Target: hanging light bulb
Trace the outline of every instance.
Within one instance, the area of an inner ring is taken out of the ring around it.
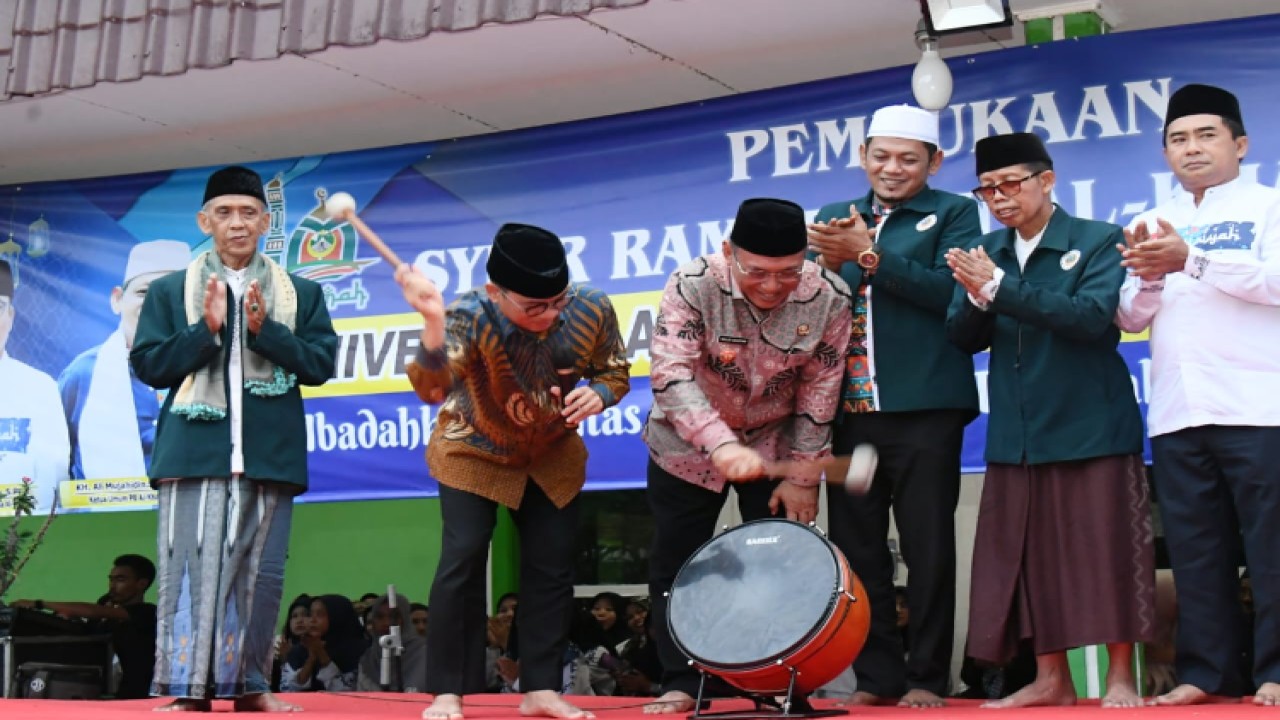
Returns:
[[[938,53],[938,39],[930,35],[922,19],[915,36],[917,46],[921,49],[922,55],[914,69],[912,77],[912,90],[917,103],[921,108],[934,111],[939,111],[946,108],[950,100],[953,88],[953,81],[949,68]]]

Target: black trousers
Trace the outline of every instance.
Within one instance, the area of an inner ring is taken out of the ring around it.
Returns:
[[[443,532],[441,556],[430,593],[431,620],[427,637],[427,678],[425,691],[432,694],[469,694],[485,692],[485,655],[487,623],[486,574],[489,547],[496,521],[497,503],[474,494],[440,485]],[[573,601],[573,562],[578,525],[578,498],[559,510],[530,479],[520,509],[510,511],[520,536],[520,601],[518,609],[517,640],[520,650],[520,686],[524,692],[553,689],[559,691],[563,683],[562,667]]]
[[[1238,696],[1250,691],[1243,659],[1247,642],[1236,556],[1241,539],[1252,582],[1255,612],[1253,632],[1254,652],[1253,678],[1257,684],[1280,681],[1280,539],[1280,427],[1203,426],[1152,437],[1155,488],[1177,591],[1176,668],[1179,682],[1191,684],[1210,694]]]
[[[854,663],[859,689],[881,697],[899,697],[909,689],[924,689],[944,697],[948,691],[954,629],[956,574],[954,514],[958,502],[963,431],[973,413],[961,410],[847,414],[836,430],[835,454],[847,455],[856,444],[868,442],[877,447],[879,462],[872,486],[864,496],[849,495],[833,487],[829,495],[830,538],[842,551],[870,597],[872,612],[868,641]],[[910,572],[907,591],[909,647],[904,648],[901,633],[897,630],[893,577],[894,561],[887,543],[891,510],[898,528],[902,557]]]
[[[715,492],[685,481],[665,471],[650,459],[647,471],[647,497],[656,524],[650,556],[649,587],[651,606],[651,627],[663,669],[662,691],[679,690],[696,697],[700,674],[688,665],[688,658],[675,645],[668,626],[667,595],[685,561],[702,545],[715,535],[715,523],[724,504],[728,488]],[[768,503],[778,481],[758,481],[735,485],[739,509],[745,522],[770,517]]]

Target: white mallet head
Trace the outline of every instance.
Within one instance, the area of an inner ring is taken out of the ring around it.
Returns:
[[[861,495],[866,493],[871,487],[878,464],[878,453],[874,445],[867,443],[861,443],[856,446],[851,453],[850,460],[844,483],[845,490],[850,494]]]
[[[356,208],[356,202],[353,196],[345,192],[337,192],[327,197],[324,204],[325,212],[332,218],[337,218],[344,217],[346,212],[354,212]]]

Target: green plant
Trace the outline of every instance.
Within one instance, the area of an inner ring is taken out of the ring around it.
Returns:
[[[0,599],[4,598],[11,587],[16,581],[20,572],[41,544],[48,529],[56,516],[58,502],[56,494],[47,516],[37,532],[19,529],[23,517],[32,515],[36,508],[36,501],[32,489],[32,480],[25,476],[15,490],[11,491],[7,499],[12,508],[13,513],[0,548]]]

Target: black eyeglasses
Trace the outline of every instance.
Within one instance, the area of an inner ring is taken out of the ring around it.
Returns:
[[[754,281],[763,281],[771,277],[780,282],[795,282],[802,277],[804,270],[804,264],[778,271],[767,271],[760,269],[747,269],[742,266],[736,254],[736,248],[731,252],[735,265],[739,272]]]
[[[1028,175],[1019,179],[1011,179],[991,185],[981,185],[972,189],[971,193],[981,201],[990,202],[997,190],[1006,198],[1013,198],[1021,193],[1022,187],[1025,182],[1042,174],[1043,170]]]
[[[576,288],[570,286],[565,293],[550,301],[531,303],[527,305],[521,304],[511,297],[505,289],[499,287],[499,292],[514,305],[519,308],[529,317],[538,317],[551,310],[560,311],[567,307],[576,296]]]

